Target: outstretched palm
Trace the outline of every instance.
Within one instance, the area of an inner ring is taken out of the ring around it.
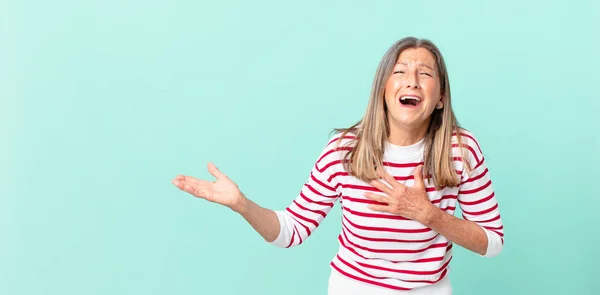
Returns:
[[[218,170],[214,164],[208,163],[208,171],[216,178],[216,181],[211,182],[194,178],[194,177],[182,175],[178,175],[172,182],[176,187],[197,197],[205,199],[211,202],[217,203],[228,207],[235,211],[239,211],[241,205],[244,197],[235,183],[224,174]]]

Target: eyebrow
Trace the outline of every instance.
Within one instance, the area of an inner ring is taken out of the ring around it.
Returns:
[[[418,63],[419,66],[423,66],[428,68],[432,70],[433,70],[435,69],[430,66],[424,63]],[[407,63],[403,62],[401,62],[396,64],[400,64],[405,66],[408,66]]]

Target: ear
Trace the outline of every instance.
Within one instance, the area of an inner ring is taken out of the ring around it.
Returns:
[[[436,109],[442,109],[444,105],[444,101],[445,99],[444,95],[441,95],[441,96],[437,104],[436,105]]]

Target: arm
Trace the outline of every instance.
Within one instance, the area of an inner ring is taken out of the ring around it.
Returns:
[[[458,195],[458,201],[463,213],[463,220],[445,212],[433,205],[424,210],[425,214],[420,218],[422,223],[441,234],[453,242],[467,249],[486,257],[491,257],[501,253],[503,246],[503,226],[488,169],[483,155],[473,135],[462,137],[466,142],[462,146],[468,146],[467,160],[473,169],[468,174],[464,168]]]
[[[332,209],[335,202],[339,197],[337,190],[338,182],[333,172],[341,165],[340,158],[340,151],[343,150],[334,146],[333,139],[323,150],[310,173],[308,179],[303,186],[298,196],[283,210],[275,211],[280,225],[279,235],[271,243],[279,247],[283,247],[287,248],[299,245],[309,237],[316,229]]]
[[[304,184],[299,195],[285,210],[276,211],[261,207],[245,196],[234,182],[221,172],[212,163],[208,163],[208,170],[217,180],[212,182],[201,180],[189,176],[179,175],[171,182],[180,189],[200,198],[226,206],[239,214],[268,242],[281,247],[289,247],[298,245],[309,236],[326,216],[333,206],[338,197],[331,171],[336,167],[336,159],[339,155],[339,150],[333,147],[333,139],[321,154],[310,174],[308,181]]]
[[[432,205],[429,212],[421,222],[421,223],[444,236],[452,242],[481,255],[485,255],[488,247],[488,241],[486,233],[476,223],[466,220],[460,219],[451,215]]]
[[[472,228],[471,232],[482,232],[485,234],[486,246],[482,252],[476,251],[478,253],[486,257],[492,257],[497,255],[503,250],[504,236],[504,228],[500,213],[498,202],[495,195],[490,174],[483,155],[479,146],[471,134],[467,142],[470,147],[470,153],[468,158],[470,165],[473,169],[467,174],[464,168],[458,195],[458,201],[463,214],[463,220],[470,222]],[[473,237],[474,240],[482,239],[481,233]]]
[[[217,180],[212,182],[195,178],[190,176],[179,175],[171,182],[178,188],[196,197],[205,199],[211,202],[221,204],[242,215],[251,226],[267,241],[273,241],[279,233],[280,225],[275,212],[271,210],[261,207],[246,197],[239,189],[237,185],[228,176],[223,173],[213,164],[209,163],[207,169]]]
[[[386,196],[370,193],[365,193],[365,197],[386,205],[370,205],[370,209],[400,215],[419,222],[444,236],[452,242],[486,257],[491,257],[501,253],[503,246],[503,226],[494,192],[491,183],[488,170],[478,147],[472,148],[469,160],[473,169],[468,176],[464,171],[458,194],[458,201],[463,212],[464,219],[460,219],[445,212],[433,205],[427,196],[422,174],[422,166],[417,167],[414,174],[415,185],[411,187],[406,186],[398,182],[390,175],[380,170],[381,177],[393,187],[390,187],[379,181],[375,180],[370,183],[386,194]]]
[[[278,237],[280,230],[280,224],[276,213],[272,210],[260,206],[244,196],[243,199],[243,205],[238,212],[267,242],[273,242]]]
[[[276,211],[261,207],[249,199],[242,195],[241,199],[240,206],[234,209],[238,213],[268,242],[280,247],[287,247],[296,246],[302,243],[312,233],[331,210],[338,196],[336,191],[332,186],[328,185],[328,177],[329,173],[324,173],[320,167],[326,157],[321,157],[321,160],[316,163],[307,182],[303,186],[299,196],[284,210]]]

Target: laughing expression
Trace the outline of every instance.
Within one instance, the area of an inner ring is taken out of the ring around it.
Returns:
[[[388,111],[388,119],[392,129],[398,127],[421,128],[428,123],[431,115],[436,107],[441,108],[443,105],[440,86],[440,79],[434,55],[425,48],[411,48],[403,51],[399,56],[396,64],[386,83],[385,90],[385,101]]]

